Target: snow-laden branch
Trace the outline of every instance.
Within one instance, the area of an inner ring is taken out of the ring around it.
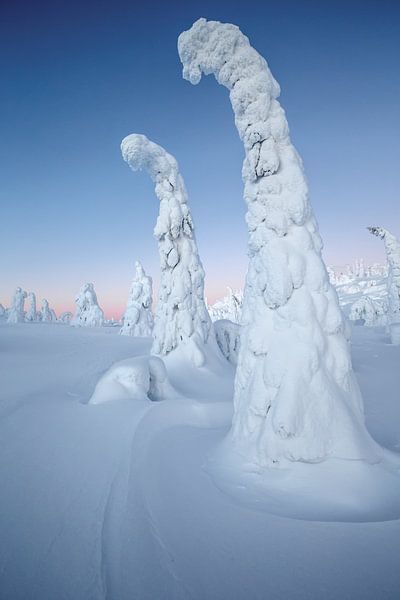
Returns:
[[[131,285],[127,306],[123,319],[123,325],[120,331],[120,335],[126,335],[144,337],[151,336],[153,327],[153,316],[151,311],[152,299],[152,278],[146,274],[140,262],[136,260],[135,267],[136,273]]]
[[[368,227],[368,230],[374,235],[380,238],[384,241],[388,265],[387,291],[388,295],[388,325],[392,343],[398,345],[400,344],[400,243],[395,236],[385,229],[380,227]]]
[[[291,142],[285,114],[277,99],[281,91],[263,57],[250,45],[247,37],[234,25],[200,19],[179,36],[178,45],[184,77],[194,84],[198,84],[203,74],[214,74],[218,82],[229,89],[237,128],[246,150],[243,167],[244,195],[248,208],[246,217],[249,233],[249,261],[242,316],[243,327],[235,385],[235,410],[230,439],[246,457],[260,464],[278,463],[282,461],[319,461],[331,456],[376,461],[380,451],[365,429],[361,395],[352,368],[350,354],[344,331],[344,322],[335,291],[330,283],[321,255],[322,243],[308,197],[308,191],[301,160]]]
[[[208,340],[211,329],[211,323],[204,299],[204,272],[198,253],[193,224],[187,200],[187,194],[183,180],[179,172],[177,161],[160,146],[147,139],[144,135],[133,134],[126,137],[122,142],[121,147],[123,158],[133,170],[146,169],[155,183],[155,192],[160,202],[160,209],[154,233],[158,241],[161,269],[160,289],[153,333],[153,354],[166,355],[181,344],[190,344],[191,357],[198,366],[204,362],[204,356],[201,347]]]

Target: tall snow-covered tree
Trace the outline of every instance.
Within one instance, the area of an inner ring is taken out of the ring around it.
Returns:
[[[29,292],[27,297],[29,302],[29,306],[27,312],[26,310],[25,320],[29,322],[34,322],[38,320],[37,308],[36,301],[36,297],[34,292]]]
[[[395,236],[385,229],[380,227],[367,227],[370,232],[384,241],[388,265],[387,289],[388,301],[388,326],[392,343],[396,345],[400,345],[400,243]]]
[[[126,310],[123,319],[123,324],[119,334],[142,337],[146,337],[151,336],[153,327],[153,316],[151,311],[152,299],[152,278],[146,274],[140,262],[136,260],[135,267],[136,273],[131,285]]]
[[[99,307],[96,292],[95,292],[93,283],[86,283],[81,288],[78,295],[75,300],[76,308],[76,312],[74,317],[71,321],[71,326],[82,327],[89,327],[102,326],[104,322],[104,315],[103,310]]]
[[[198,253],[193,223],[187,200],[187,192],[175,158],[158,145],[147,139],[144,135],[133,134],[126,137],[122,142],[121,147],[123,158],[133,170],[146,169],[155,184],[155,192],[160,202],[160,209],[154,233],[158,241],[161,269],[161,275],[159,297],[155,318],[152,353],[166,355],[179,346],[185,346],[195,364],[199,366],[203,364],[205,359],[203,348],[212,334],[211,323],[204,299],[204,272]]]
[[[27,293],[18,286],[13,297],[12,302],[7,315],[7,323],[13,323],[24,322],[25,318],[24,304],[27,297]]]
[[[321,256],[322,243],[309,200],[302,162],[291,142],[285,114],[277,99],[281,90],[263,57],[251,46],[247,37],[234,25],[199,19],[190,29],[179,36],[178,48],[183,67],[183,76],[193,84],[198,84],[203,74],[214,74],[218,82],[228,88],[236,125],[245,150],[245,157],[242,171],[249,237],[249,261],[242,314],[242,330],[235,386],[233,425],[226,443],[233,443],[239,453],[259,465],[281,464],[288,461],[320,461],[329,457],[379,461],[380,450],[365,428],[361,394],[353,372],[348,344],[344,331],[344,319]]]
[[[48,300],[43,298],[42,302],[41,313],[41,321],[44,322],[52,322],[53,320],[52,310],[50,309]]]

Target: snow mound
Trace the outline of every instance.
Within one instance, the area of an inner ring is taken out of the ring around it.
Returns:
[[[171,385],[168,379],[166,368],[163,362],[159,357],[153,356],[142,356],[124,360],[114,364],[101,378],[97,384],[94,392],[89,401],[89,404],[95,404],[126,399],[131,400],[144,400],[159,401],[178,397],[177,393]]]

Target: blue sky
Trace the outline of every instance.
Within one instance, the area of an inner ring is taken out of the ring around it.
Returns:
[[[246,234],[241,176],[243,150],[235,128],[227,91],[208,76],[196,87],[183,80],[176,45],[178,35],[200,16],[237,24],[267,61],[282,89],[281,102],[286,111],[293,141],[303,158],[310,187],[311,199],[325,244],[324,257],[329,264],[343,264],[363,255],[367,262],[384,261],[383,245],[364,230],[368,224],[380,224],[400,235],[399,183],[400,129],[400,5],[392,1],[304,2],[233,2],[74,2],[20,2],[16,0],[1,8],[0,171],[0,301],[6,305],[16,285],[35,291],[59,309],[72,307],[76,291],[84,281],[94,281],[99,299],[109,312],[117,314],[124,306],[137,257],[157,282],[159,266],[156,241],[151,236],[159,208],[150,179],[145,173],[133,174],[120,157],[120,139],[133,132],[144,133],[177,157],[187,186],[201,255],[207,274],[206,291],[211,300],[223,294],[227,285],[241,286],[246,269]]]

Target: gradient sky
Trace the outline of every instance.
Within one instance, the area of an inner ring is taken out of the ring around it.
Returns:
[[[144,133],[176,156],[185,180],[196,228],[200,254],[206,270],[206,294],[211,301],[224,294],[226,286],[242,286],[246,268],[246,233],[241,175],[243,149],[235,128],[227,90],[208,77],[195,87],[182,79],[176,38],[200,16],[237,24],[266,59],[282,90],[281,101],[287,115],[293,141],[304,160],[313,205],[325,244],[324,257],[328,264],[341,265],[361,256],[369,263],[384,260],[383,245],[364,230],[368,224],[384,225],[400,235],[399,185],[400,169],[400,4],[392,0],[331,2],[325,1],[207,1],[198,2],[50,1],[0,2],[0,204],[0,301],[7,306],[16,284],[47,298],[57,310],[72,309],[76,292],[85,281],[93,281],[103,308],[116,316],[123,310],[134,269],[133,264],[138,257],[157,283],[159,271],[157,245],[152,234],[159,206],[148,174],[132,172],[120,157],[120,139],[133,132]]]

